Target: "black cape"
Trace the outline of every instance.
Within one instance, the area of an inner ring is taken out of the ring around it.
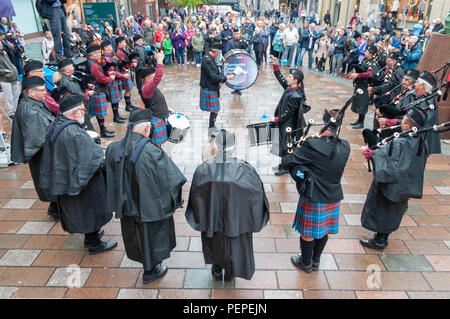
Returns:
[[[435,106],[434,110],[429,109],[425,111],[427,118],[426,122],[424,127],[431,127],[435,125],[439,125],[439,112],[437,98],[433,99],[430,99],[417,105],[417,107],[423,110],[427,109],[431,104]],[[429,154],[440,154],[441,152],[440,133],[436,132],[430,132],[426,134],[426,139],[429,150]],[[420,97],[416,98],[420,100]]]
[[[29,163],[31,173],[35,188],[40,200],[46,202],[56,200],[51,194],[40,188],[39,184],[40,176],[39,171],[41,163],[42,149],[45,140],[46,132],[51,123],[54,121],[55,117],[44,102],[39,102],[30,98],[26,94],[22,94],[16,111],[12,127],[11,148],[11,160],[16,163]]]
[[[369,100],[368,86],[369,80],[368,78],[356,78],[353,83],[354,87],[354,93],[359,89],[363,90],[363,94],[357,95],[353,98],[351,108],[352,112],[359,114],[366,114],[368,110]],[[361,63],[355,66],[356,73],[365,73],[368,69],[368,64],[369,60],[365,59]]]
[[[77,233],[86,234],[98,230],[112,219],[112,215],[106,211],[106,184],[101,169],[103,161],[103,151],[77,122],[70,120],[60,113],[55,121],[49,128],[46,135],[46,139],[43,149],[43,159],[40,169],[41,179],[40,184],[43,189],[47,189],[53,196],[57,196],[61,214],[61,223],[64,230],[72,234]],[[65,127],[65,123],[71,123]]]
[[[427,150],[426,143],[420,141],[420,138],[399,138],[392,141],[378,149],[373,153],[372,157],[374,165],[374,179],[366,199],[361,216],[361,223],[363,227],[372,231],[382,233],[391,233],[399,228],[404,212],[407,210],[409,198],[421,198],[423,189],[424,173],[427,156]]]
[[[145,144],[135,164],[129,160],[138,144],[144,137],[137,133],[130,133],[131,152],[128,156],[116,161],[116,154],[122,140],[109,144],[106,154],[108,212],[116,212],[116,217],[121,219],[122,234],[128,258],[135,261],[143,263],[145,270],[149,270],[159,262],[170,257],[170,252],[176,247],[175,231],[173,217],[176,208],[180,206],[182,201],[181,192],[186,179],[178,168],[163,150],[149,142]]]
[[[208,161],[198,166],[194,174],[190,191],[188,206],[185,215],[187,221],[192,228],[202,232],[202,241],[205,264],[218,264],[235,277],[240,277],[250,280],[255,270],[252,240],[252,233],[261,231],[269,219],[269,205],[262,182],[254,168],[249,163],[235,159],[224,163],[221,159]]]

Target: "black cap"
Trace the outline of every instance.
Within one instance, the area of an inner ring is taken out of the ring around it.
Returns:
[[[428,83],[434,88],[436,87],[438,80],[435,74],[433,74],[427,71],[424,71],[420,73],[419,78],[424,80]]]
[[[83,94],[77,93],[68,93],[62,97],[59,103],[59,107],[60,113],[63,113],[78,106],[84,102],[85,98]]]
[[[298,81],[299,83],[303,82],[304,76],[301,70],[296,68],[291,68],[289,71],[289,73],[293,75]]]
[[[116,45],[123,41],[125,41],[125,37],[121,36],[120,36],[116,38],[115,41]]]
[[[389,55],[390,60],[391,59],[398,60],[400,59],[400,54],[398,52],[394,51],[393,53],[392,51]]]
[[[219,51],[223,50],[223,48],[222,44],[218,43],[213,43],[210,48],[209,50],[212,51],[217,51],[215,50]]]
[[[142,79],[152,74],[156,71],[154,67],[150,66],[142,68],[138,71],[138,78]]]
[[[25,76],[22,83],[22,90],[38,86],[44,86],[45,84],[45,80],[40,77],[36,76]]]
[[[373,54],[377,52],[378,50],[376,46],[372,44],[368,44],[370,45],[367,45],[366,50]]]
[[[147,109],[140,109],[134,110],[130,113],[129,118],[129,122],[133,124],[133,125],[144,122],[151,122],[152,116],[152,112],[151,110],[146,108]]]
[[[89,55],[94,52],[97,51],[101,50],[101,47],[98,45],[94,44],[90,46],[87,49],[87,55]]]
[[[234,133],[230,133],[230,132],[223,129],[221,129],[219,133],[215,136],[215,143],[219,151],[223,151],[225,149],[235,145],[236,141],[236,138]]]
[[[112,45],[111,41],[109,40],[104,40],[103,42],[102,40],[101,47],[102,49],[110,45]]]
[[[416,107],[412,107],[407,111],[406,116],[410,119],[416,124],[417,128],[421,128],[425,125],[426,121],[426,115],[424,111]]]
[[[69,65],[73,65],[73,60],[71,58],[67,58],[58,62],[58,69],[61,69]]]
[[[420,74],[421,73],[417,70],[413,69],[409,69],[405,72],[405,76],[407,76],[415,80],[417,80]]]
[[[133,38],[133,40],[134,42],[140,40],[138,39],[142,39],[142,36],[138,35],[135,35]]]
[[[323,117],[323,121],[326,125],[329,121],[330,123],[329,129],[336,131],[342,124],[342,118],[340,118],[335,122],[331,122],[331,118],[336,116],[336,115],[339,111],[339,109],[333,109],[329,111],[326,108],[324,111]]]
[[[128,56],[128,58],[129,60],[134,59],[138,59],[139,55],[139,54],[135,52],[131,52]]]
[[[106,64],[102,66],[102,68],[105,73],[108,72],[111,67],[116,67],[116,64],[111,62],[106,62]]]
[[[31,60],[25,64],[24,69],[25,74],[27,74],[32,71],[37,70],[43,69],[43,63],[39,61],[33,60]]]

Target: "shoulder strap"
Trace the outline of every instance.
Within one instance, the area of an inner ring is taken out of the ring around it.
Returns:
[[[75,124],[79,124],[78,122],[73,120],[68,120],[70,121],[66,121],[62,124],[57,127],[56,128],[52,135],[50,139],[50,142],[53,144],[56,140],[64,128],[68,126],[68,125]]]
[[[137,161],[144,147],[147,143],[151,141],[149,138],[144,138],[140,140],[134,150],[130,159],[130,162],[134,165]]]

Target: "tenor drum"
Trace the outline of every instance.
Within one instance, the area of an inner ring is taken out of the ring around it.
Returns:
[[[98,133],[94,131],[88,130],[86,130],[86,131],[90,137],[94,140],[95,143],[101,145],[101,135]]]
[[[231,88],[237,90],[243,90],[248,88],[254,84],[257,78],[258,74],[258,68],[255,60],[247,51],[239,49],[235,49],[228,52],[224,55],[223,72],[225,76],[233,74],[237,76],[232,80],[227,80],[226,85]]]
[[[168,118],[168,140],[173,143],[179,143],[183,141],[188,133],[190,128],[190,119],[185,115],[181,113],[172,113]]]
[[[274,130],[277,129],[277,124],[274,122],[265,122],[261,123],[258,123],[247,125],[248,133],[249,134],[250,146],[265,145],[272,143],[272,138],[274,134]]]

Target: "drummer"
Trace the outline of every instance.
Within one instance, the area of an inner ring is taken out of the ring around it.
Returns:
[[[146,108],[151,109],[152,113],[152,118],[151,122],[152,126],[152,131],[151,135],[152,143],[159,147],[168,140],[167,127],[167,119],[170,112],[173,112],[173,109],[169,108],[161,91],[157,88],[163,76],[163,67],[164,53],[156,53],[157,66],[156,69],[151,66],[145,67],[140,69],[137,76],[139,77],[140,81],[139,93]]]
[[[240,38],[240,32],[238,28],[234,28],[236,29],[233,29],[233,39],[229,41],[228,40],[227,46],[225,51],[226,53],[232,50],[238,49],[243,50],[245,50],[250,54],[249,46],[247,42],[243,41]],[[242,94],[241,90],[235,89],[232,92],[232,94],[237,94],[242,95]]]
[[[235,75],[230,75],[226,76],[222,75],[215,61],[216,57],[221,53],[222,45],[218,43],[214,43],[209,49],[208,53],[203,57],[201,65],[200,88],[201,86],[200,95],[200,109],[204,111],[210,112],[208,136],[214,136],[218,131],[215,123],[220,107],[219,94],[220,84],[235,78]]]

